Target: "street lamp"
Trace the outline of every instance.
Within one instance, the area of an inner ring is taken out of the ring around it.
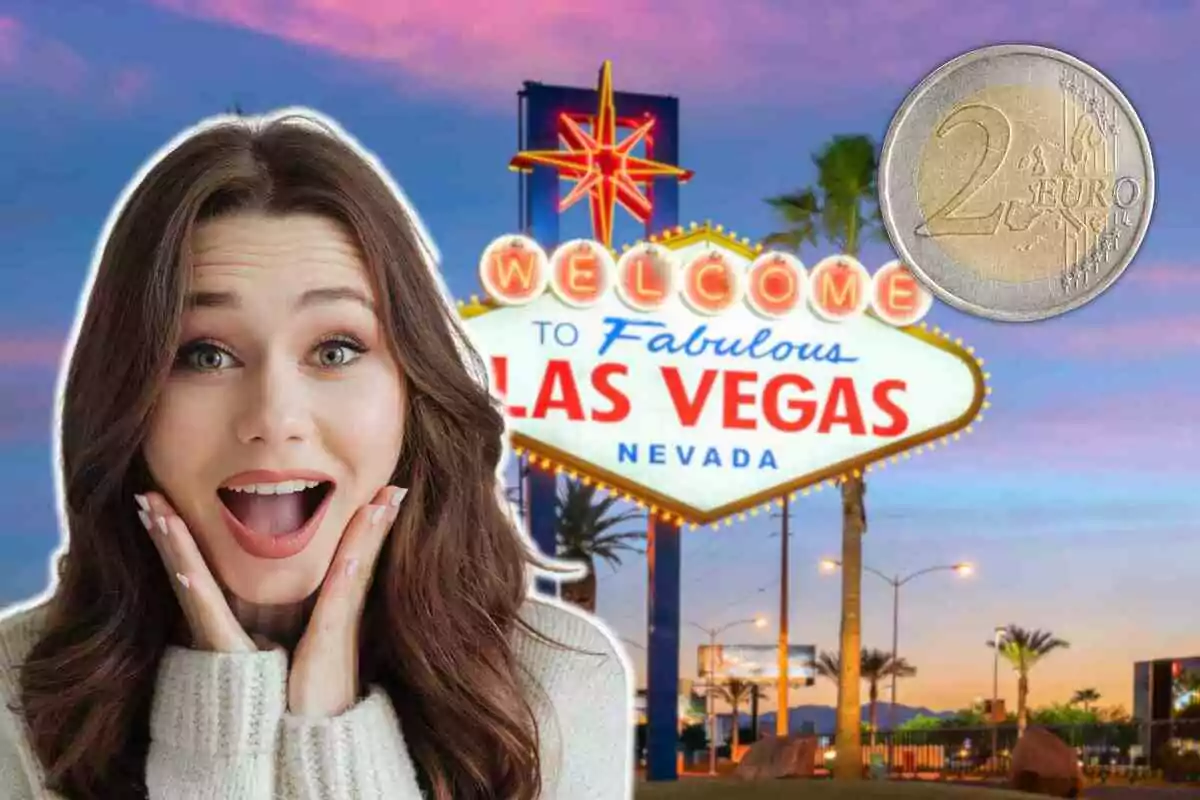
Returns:
[[[994,631],[994,657],[993,680],[992,705],[992,757],[995,767],[999,769],[998,751],[997,753],[999,721],[997,717],[998,701],[998,681],[1001,646],[1007,631],[1005,627],[997,626]]]
[[[706,713],[709,719],[710,736],[709,759],[709,775],[716,775],[716,742],[717,736],[716,719],[714,706],[716,671],[716,655],[717,637],[725,631],[736,626],[748,624],[761,628],[767,625],[765,617],[759,616],[755,618],[739,620],[728,623],[718,628],[706,628],[694,622],[688,623],[708,635],[709,639],[709,677],[706,707]],[[738,724],[736,718],[732,724]]]
[[[936,565],[919,570],[903,577],[898,576],[892,577],[865,564],[861,569],[879,577],[893,587],[893,627],[892,660],[894,666],[898,660],[899,589],[917,577],[938,571],[952,571],[964,578],[974,573],[974,566],[966,561],[950,565]],[[889,729],[895,730],[895,710],[897,695],[897,676],[894,670],[891,677],[889,720]],[[823,559],[820,563],[821,569],[826,572],[832,572],[842,566],[841,560]]]

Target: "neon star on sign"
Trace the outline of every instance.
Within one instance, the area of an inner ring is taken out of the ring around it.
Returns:
[[[546,254],[533,240],[515,234],[497,239],[480,258],[480,277],[490,302],[462,310],[473,341],[491,368],[492,389],[504,401],[513,443],[541,461],[618,490],[678,522],[711,523],[953,437],[979,419],[987,391],[980,361],[959,343],[911,325],[928,311],[931,299],[903,265],[893,261],[871,274],[849,255],[830,256],[809,269],[789,254],[762,252],[708,228],[638,243],[616,258],[599,242],[575,239]]]
[[[560,214],[585,197],[589,199],[594,237],[611,247],[614,209],[618,203],[640,222],[649,222],[653,202],[638,188],[658,177],[674,177],[684,182],[692,176],[692,171],[668,164],[632,155],[634,148],[645,139],[654,126],[654,119],[648,119],[623,139],[617,141],[617,120],[612,87],[611,62],[604,61],[598,89],[599,103],[590,134],[565,113],[560,119],[560,139],[565,149],[519,152],[510,162],[510,168],[527,171],[538,165],[553,168],[565,179],[575,181],[575,185],[559,205]]]

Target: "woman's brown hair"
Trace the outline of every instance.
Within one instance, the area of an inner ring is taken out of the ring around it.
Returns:
[[[159,557],[136,517],[134,494],[154,488],[141,451],[151,413],[174,360],[189,277],[189,241],[198,221],[243,210],[273,214],[304,212],[328,215],[355,233],[410,397],[405,437],[393,482],[410,490],[376,572],[361,628],[361,684],[383,686],[392,698],[422,786],[434,800],[537,797],[541,790],[537,724],[523,690],[509,636],[518,625],[541,638],[517,613],[527,598],[529,566],[544,566],[517,535],[497,493],[496,472],[503,450],[503,418],[487,389],[482,361],[463,337],[430,262],[433,257],[416,221],[375,167],[337,134],[310,120],[282,117],[262,123],[233,118],[199,129],[150,166],[110,225],[63,386],[60,428],[63,503],[69,550],[50,609],[48,627],[21,669],[20,708],[51,788],[78,800],[144,797],[150,705],[161,655],[183,620]]]

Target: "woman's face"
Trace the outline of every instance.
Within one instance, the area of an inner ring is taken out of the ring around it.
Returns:
[[[351,516],[390,480],[399,456],[407,412],[402,378],[375,312],[375,298],[356,242],[338,224],[319,216],[238,214],[198,225],[192,243],[193,272],[176,363],[152,417],[144,454],[155,481],[188,526],[215,577],[231,594],[250,603],[283,604],[304,600],[320,586]]]

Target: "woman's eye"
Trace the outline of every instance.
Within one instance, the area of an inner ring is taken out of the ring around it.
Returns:
[[[181,366],[195,371],[206,372],[218,371],[229,366],[233,360],[231,355],[215,345],[208,343],[194,343],[183,348],[179,355],[179,362]]]
[[[349,365],[358,359],[365,351],[365,347],[358,343],[340,339],[334,339],[322,343],[316,350],[319,366],[327,368],[334,368]]]

